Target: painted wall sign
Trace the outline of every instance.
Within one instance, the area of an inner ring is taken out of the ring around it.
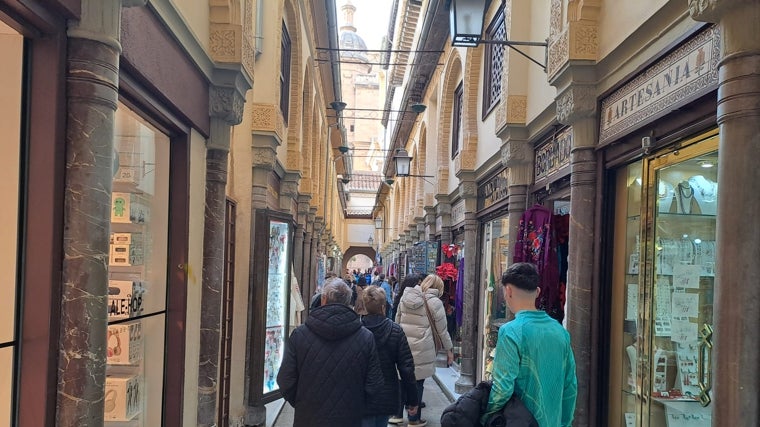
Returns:
[[[535,156],[535,180],[536,182],[552,175],[570,163],[570,155],[572,144],[572,128],[567,128],[555,136],[552,140],[536,149]]]
[[[601,106],[600,143],[611,141],[632,130],[653,121],[661,115],[717,88],[718,82],[718,63],[720,59],[720,33],[717,27],[711,27],[696,36],[652,66],[603,100]]]
[[[489,179],[479,186],[478,191],[478,210],[483,209],[491,206],[507,198],[508,192],[508,174],[506,168],[495,176]]]
[[[465,217],[465,200],[463,199],[457,202],[452,206],[451,215],[451,219],[452,225],[456,225],[464,221]]]

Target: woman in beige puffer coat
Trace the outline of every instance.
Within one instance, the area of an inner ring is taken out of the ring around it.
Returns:
[[[439,298],[443,293],[444,288],[442,279],[435,275],[428,275],[420,285],[405,290],[401,299],[396,317],[396,322],[401,325],[407,338],[414,360],[418,391],[420,402],[424,385],[424,379],[432,376],[435,372],[436,349],[433,336],[434,330],[430,324],[424,304],[426,303],[435,323],[435,327],[443,345],[443,349],[447,351],[449,365],[453,360],[452,341],[447,330],[447,324],[445,310],[442,302]],[[409,426],[424,426],[426,421],[421,419],[421,410],[414,416],[409,415]]]

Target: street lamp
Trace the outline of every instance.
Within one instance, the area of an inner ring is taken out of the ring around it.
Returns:
[[[404,148],[398,148],[393,158],[395,163],[396,175],[399,177],[413,177],[430,178],[434,178],[434,176],[422,175],[416,175],[410,174],[410,167],[412,158]]]
[[[487,44],[504,45],[514,50],[532,62],[540,66],[546,73],[546,66],[548,54],[548,42],[512,41],[506,40],[506,34],[504,40],[489,40],[482,37],[486,8],[487,0],[451,0],[450,11],[450,29],[452,40],[452,46],[459,47],[477,47],[480,43]],[[541,63],[514,46],[525,46],[544,47],[544,62]]]
[[[375,229],[380,230],[384,229],[383,228],[383,220],[381,216],[379,216],[375,218]]]
[[[368,243],[370,247],[373,247],[374,241],[373,237],[370,235],[368,239]]]
[[[450,8],[450,27],[453,46],[468,47],[475,47],[480,43],[482,35],[485,11],[487,0],[452,0]]]

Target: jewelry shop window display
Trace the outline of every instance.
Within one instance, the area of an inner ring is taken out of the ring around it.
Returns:
[[[111,214],[111,235],[109,261],[108,303],[107,372],[105,388],[105,421],[108,426],[161,426],[163,397],[165,325],[167,282],[168,220],[170,139],[126,106],[120,103],[115,116],[115,141]]]
[[[654,178],[656,207],[653,226],[649,235],[654,239],[647,255],[653,262],[653,293],[652,310],[648,314],[653,325],[649,331],[650,389],[651,403],[649,425],[657,427],[706,427],[711,425],[712,413],[710,392],[711,376],[711,347],[715,282],[717,179],[717,134],[687,149],[682,149],[653,160],[649,164],[650,176]],[[674,187],[672,200],[662,199],[660,189]]]

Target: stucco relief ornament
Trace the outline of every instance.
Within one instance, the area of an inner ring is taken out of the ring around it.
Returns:
[[[570,88],[560,95],[557,101],[557,117],[560,123],[568,125],[572,125],[576,118],[583,115],[592,113],[595,109],[595,98],[593,86],[577,85]]]

